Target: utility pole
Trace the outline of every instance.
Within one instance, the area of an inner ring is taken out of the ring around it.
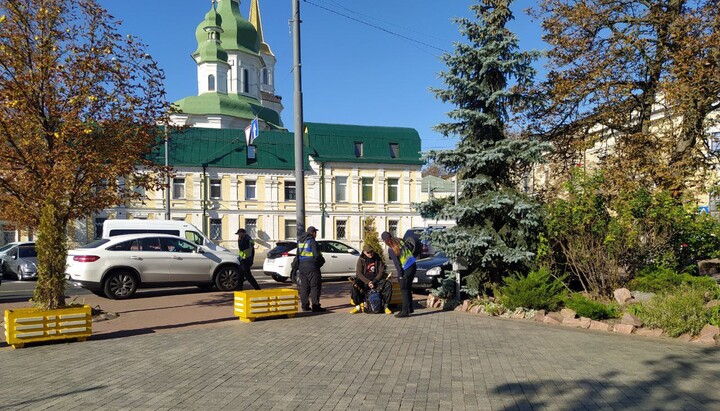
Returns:
[[[164,147],[165,163],[166,175],[165,198],[165,220],[171,220],[171,210],[170,206],[171,194],[170,192],[171,188],[171,184],[169,170],[169,137],[167,127],[167,124],[164,125]]]
[[[300,18],[300,11],[299,0],[292,0],[293,43],[293,51],[294,63],[293,67],[294,79],[294,146],[295,166],[296,188],[296,217],[297,239],[305,230],[305,206],[304,173],[304,160],[303,137],[304,132],[303,115],[302,80],[301,75]]]

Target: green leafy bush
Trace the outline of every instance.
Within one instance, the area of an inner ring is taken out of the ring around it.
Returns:
[[[663,329],[669,336],[676,337],[685,333],[697,335],[708,322],[708,310],[704,308],[706,301],[705,295],[707,291],[701,288],[688,285],[682,285],[667,292],[657,295],[647,302],[643,304],[637,315],[649,327]]]
[[[679,287],[685,285],[699,290],[703,290],[708,293],[708,298],[720,298],[720,287],[713,278],[705,276],[696,276],[686,273],[678,273],[671,269],[663,267],[653,267],[642,270],[634,280],[630,282],[630,287],[636,290],[660,294]]]
[[[611,318],[617,318],[619,315],[619,311],[617,305],[613,304],[606,304],[602,302],[591,300],[579,293],[574,293],[565,298],[565,306],[575,311],[578,316],[590,318],[594,320],[601,320]]]
[[[712,308],[711,308],[707,311],[708,319],[708,323],[712,325],[720,327],[720,306],[716,306]]]
[[[505,285],[498,288],[499,302],[510,310],[520,307],[534,309],[541,309],[554,310],[559,306],[562,301],[566,291],[564,283],[564,278],[553,278],[548,268],[543,267],[535,271],[531,271],[526,277],[519,275],[512,276],[505,279]]]
[[[449,276],[442,279],[439,286],[431,290],[430,293],[436,297],[442,299],[452,299],[456,297],[456,281],[453,276]]]

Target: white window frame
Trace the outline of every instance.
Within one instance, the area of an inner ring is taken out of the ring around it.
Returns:
[[[348,176],[335,176],[335,203],[346,203],[348,200]]]
[[[256,200],[257,198],[257,181],[255,180],[246,180],[245,183],[245,200]],[[248,191],[251,187],[252,189],[252,196],[248,196],[249,191]]]
[[[180,177],[176,177],[172,179],[172,199],[177,200],[184,199],[186,198],[185,189],[185,178]]]
[[[209,194],[211,199],[221,199],[222,197],[222,180],[220,179],[210,179],[210,192]],[[213,192],[214,190],[218,191],[214,194]]]
[[[387,202],[390,203],[398,203],[400,200],[399,192],[400,180],[399,178],[389,178],[385,181],[387,181]],[[395,188],[395,199],[393,200],[390,195],[391,193],[391,188]],[[394,180],[395,184],[391,184]]]
[[[360,182],[361,202],[366,203],[372,203],[374,200],[374,177],[361,177]],[[370,184],[369,185],[370,188],[369,193],[369,198],[366,199],[365,194],[366,180],[369,180]]]

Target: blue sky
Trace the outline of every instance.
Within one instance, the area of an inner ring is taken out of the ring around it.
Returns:
[[[452,107],[439,102],[430,91],[429,87],[442,87],[437,74],[446,68],[439,58],[443,51],[452,51],[452,43],[462,39],[457,27],[451,22],[453,17],[470,16],[468,0],[300,0],[303,74],[304,121],[312,122],[411,127],[420,133],[423,150],[452,148],[457,140],[445,138],[432,130],[433,126],[447,120],[446,114]],[[113,16],[123,21],[121,31],[141,38],[166,75],[165,85],[169,101],[176,101],[184,97],[197,94],[196,67],[190,55],[196,48],[195,29],[210,8],[211,0],[140,1],[136,0],[99,0]],[[276,94],[283,96],[284,111],[281,115],[286,128],[294,129],[291,13],[292,0],[260,0],[261,15],[265,39],[276,56]],[[522,49],[542,49],[539,24],[524,14],[523,9],[536,5],[532,0],[517,0],[512,8],[516,18],[510,28],[519,36]],[[250,0],[242,0],[239,8],[247,19]]]

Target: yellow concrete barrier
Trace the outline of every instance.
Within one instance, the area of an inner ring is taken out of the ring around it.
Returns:
[[[21,348],[27,343],[57,340],[75,339],[79,341],[85,341],[92,333],[92,311],[89,305],[78,307],[70,307],[52,310],[42,310],[34,308],[5,309],[5,334],[6,342],[14,348]]]
[[[298,291],[296,289],[280,288],[275,289],[236,291],[234,295],[234,315],[244,322],[251,322],[258,318],[278,316],[285,316],[292,319],[298,311],[299,305]]]

